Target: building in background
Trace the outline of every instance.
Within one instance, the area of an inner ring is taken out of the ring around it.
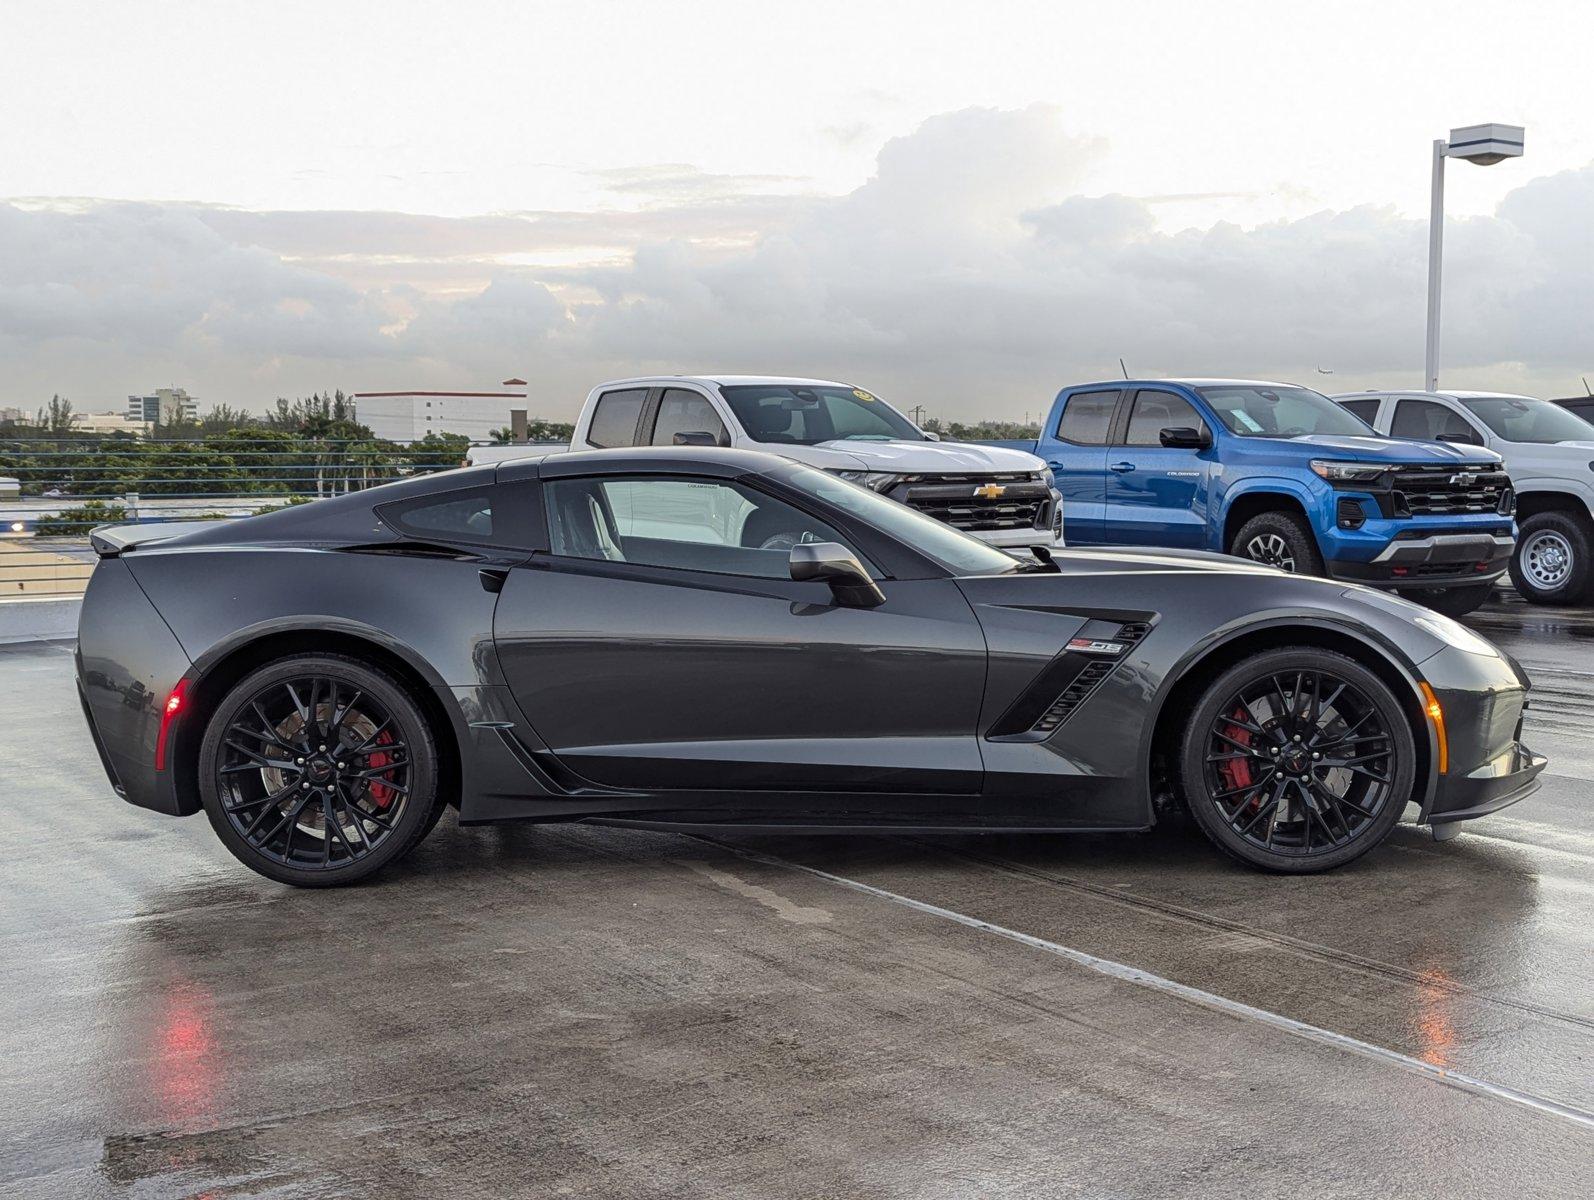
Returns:
[[[416,391],[355,393],[356,419],[370,428],[377,437],[401,443],[413,442],[433,433],[462,435],[474,442],[487,442],[494,431],[509,426],[511,409],[526,409],[527,392],[524,380],[512,379],[504,381],[499,391]]]
[[[160,388],[148,396],[129,395],[126,417],[130,421],[140,422],[155,426],[168,426],[186,421],[197,421],[199,417],[198,402],[182,388]]]
[[[124,432],[142,436],[148,428],[143,422],[124,412],[109,412],[105,413],[73,413],[72,429],[104,434]]]

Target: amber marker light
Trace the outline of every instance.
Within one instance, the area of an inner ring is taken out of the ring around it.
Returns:
[[[1429,684],[1424,681],[1419,683],[1419,688],[1423,698],[1425,712],[1435,729],[1438,751],[1438,768],[1440,774],[1448,774],[1448,742],[1442,706]]]

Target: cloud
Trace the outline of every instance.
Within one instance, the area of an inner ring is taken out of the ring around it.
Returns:
[[[170,380],[213,400],[259,405],[280,391],[476,384],[512,373],[528,378],[548,415],[566,415],[593,380],[643,370],[735,370],[849,377],[947,416],[1008,415],[1038,408],[1065,382],[1116,374],[1120,354],[1137,373],[1265,375],[1313,381],[1317,365],[1334,368],[1336,387],[1416,382],[1423,340],[1426,223],[1374,205],[1263,224],[1161,232],[1152,207],[1167,198],[1081,194],[1108,148],[1067,131],[1053,108],[973,109],[937,116],[881,147],[874,175],[850,193],[829,198],[786,193],[783,176],[717,176],[677,163],[601,172],[611,191],[649,199],[641,210],[533,211],[454,219],[401,213],[259,212],[208,206],[55,201],[0,205],[0,404],[32,405],[54,391],[120,394]],[[1594,366],[1588,319],[1594,304],[1594,166],[1535,180],[1509,194],[1494,215],[1454,222],[1447,229],[1444,360],[1450,381],[1560,391]]]

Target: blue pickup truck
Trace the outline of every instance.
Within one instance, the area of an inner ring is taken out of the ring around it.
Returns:
[[[1046,459],[1064,501],[1066,541],[1072,545],[1138,545],[1213,551],[1239,555],[1290,570],[1394,589],[1453,616],[1476,609],[1507,568],[1515,542],[1514,496],[1500,456],[1477,447],[1387,439],[1324,395],[1301,387],[1260,381],[1191,379],[1105,382],[1068,387],[1059,392],[1037,442],[1009,443]]]

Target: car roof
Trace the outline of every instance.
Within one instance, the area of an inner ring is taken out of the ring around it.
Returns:
[[[509,460],[500,465],[500,480],[508,481],[534,474],[546,479],[599,472],[638,473],[695,469],[705,474],[728,477],[750,474],[766,475],[791,469],[798,465],[785,457],[760,451],[715,447],[644,446],[578,451]]]
[[[1330,397],[1336,400],[1345,400],[1367,398],[1380,398],[1388,396],[1417,398],[1428,397],[1458,399],[1534,399],[1534,397],[1516,393],[1466,390],[1451,390],[1429,391],[1418,389],[1368,389],[1364,391],[1336,393]]]
[[[852,387],[852,384],[831,380],[813,378],[713,373],[709,374],[677,375],[647,375],[607,381],[593,390],[604,390],[618,386],[645,384],[654,385],[681,382],[710,386],[739,386],[743,385]]]
[[[1182,378],[1139,379],[1111,379],[1090,383],[1071,385],[1064,389],[1070,391],[1084,389],[1140,387],[1152,388],[1162,385],[1175,385],[1195,388],[1217,386],[1267,387],[1301,387],[1305,385],[1273,381],[1253,379],[1186,377]]]

